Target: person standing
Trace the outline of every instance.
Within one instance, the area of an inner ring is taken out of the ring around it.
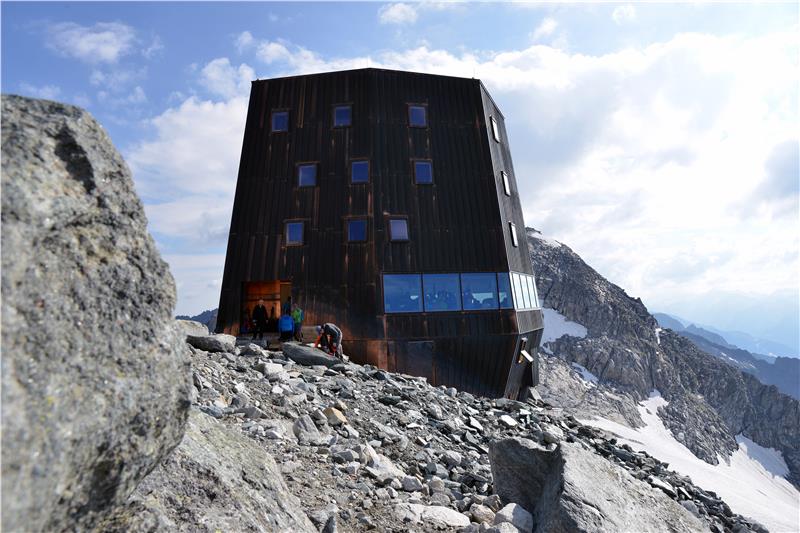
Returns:
[[[253,339],[259,338],[263,339],[267,326],[267,313],[263,298],[259,299],[257,305],[253,308],[252,318],[254,325],[254,332]]]
[[[291,313],[293,321],[294,327],[294,337],[297,342],[302,342],[302,325],[304,317],[304,312],[296,302],[293,306],[292,313]]]
[[[293,297],[289,296],[284,304],[283,303],[282,310],[282,315],[290,315],[292,310],[292,298]]]

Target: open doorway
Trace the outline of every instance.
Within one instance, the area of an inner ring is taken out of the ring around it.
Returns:
[[[278,320],[281,314],[282,304],[286,302],[291,295],[291,282],[282,280],[247,282],[243,283],[241,317],[239,335],[252,337],[256,329],[256,325],[253,320],[253,310],[262,299],[267,312],[267,333],[276,333],[278,329]]]

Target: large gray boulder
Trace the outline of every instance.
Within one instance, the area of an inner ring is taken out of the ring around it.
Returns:
[[[668,497],[662,492],[635,478],[624,469],[576,443],[561,442],[552,452],[527,439],[511,438],[492,442],[489,451],[495,492],[506,502],[517,503],[534,515],[536,533],[548,533],[625,531],[650,532],[694,532],[707,531],[707,527],[679,504]]]
[[[6,531],[52,531],[88,529],[114,505],[124,501],[142,478],[177,445],[183,434],[192,385],[186,348],[174,327],[175,284],[146,229],[146,220],[129,171],[105,132],[86,111],[57,103],[11,96],[2,97],[2,530]]]
[[[224,334],[202,335],[198,336],[189,333],[186,337],[187,342],[196,348],[209,352],[222,352],[233,353],[236,346],[236,337],[231,335]]]
[[[273,458],[258,442],[245,436],[236,428],[228,428],[205,414],[192,410],[184,439],[171,455],[138,486],[125,507],[121,508],[98,528],[104,532],[132,533],[157,531],[213,532],[220,531],[272,531],[313,532],[317,531],[305,514],[298,499],[289,491]]]
[[[185,336],[198,336],[200,337],[209,335],[209,330],[206,325],[196,321],[178,319],[175,321],[177,329]]]
[[[328,355],[318,349],[296,343],[284,343],[281,348],[285,356],[298,364],[307,366],[322,365],[329,367],[342,363],[342,360]]]

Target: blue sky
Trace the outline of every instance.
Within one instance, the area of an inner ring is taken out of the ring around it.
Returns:
[[[527,224],[571,246],[589,263],[651,308],[720,327],[744,330],[798,346],[799,211],[798,206],[798,8],[794,3],[570,4],[436,3],[2,3],[2,91],[71,102],[88,108],[105,127],[130,164],[155,237],[178,282],[180,314],[216,307],[250,80],[272,76],[374,66],[482,78],[505,114]]]

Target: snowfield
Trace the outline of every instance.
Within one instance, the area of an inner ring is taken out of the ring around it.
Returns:
[[[553,341],[564,335],[568,335],[580,338],[585,338],[587,333],[587,328],[580,324],[569,320],[554,309],[543,307],[542,309],[544,317],[544,330],[541,345]]]
[[[598,377],[592,373],[587,369],[578,363],[572,362],[571,365],[580,375],[583,380],[588,387],[594,386],[599,382]]]
[[[653,391],[649,399],[640,403],[639,411],[646,426],[636,429],[602,418],[581,421],[586,424],[601,428],[614,433],[636,450],[643,450],[659,460],[669,463],[671,469],[690,477],[695,484],[704,489],[716,492],[736,513],[749,517],[761,523],[773,533],[794,532],[800,531],[800,493],[783,477],[789,472],[780,452],[770,448],[763,448],[742,435],[736,436],[740,448],[727,460],[720,458],[720,465],[711,465],[694,456],[690,450],[676,440],[657,415],[657,408],[668,404],[658,391]]]

